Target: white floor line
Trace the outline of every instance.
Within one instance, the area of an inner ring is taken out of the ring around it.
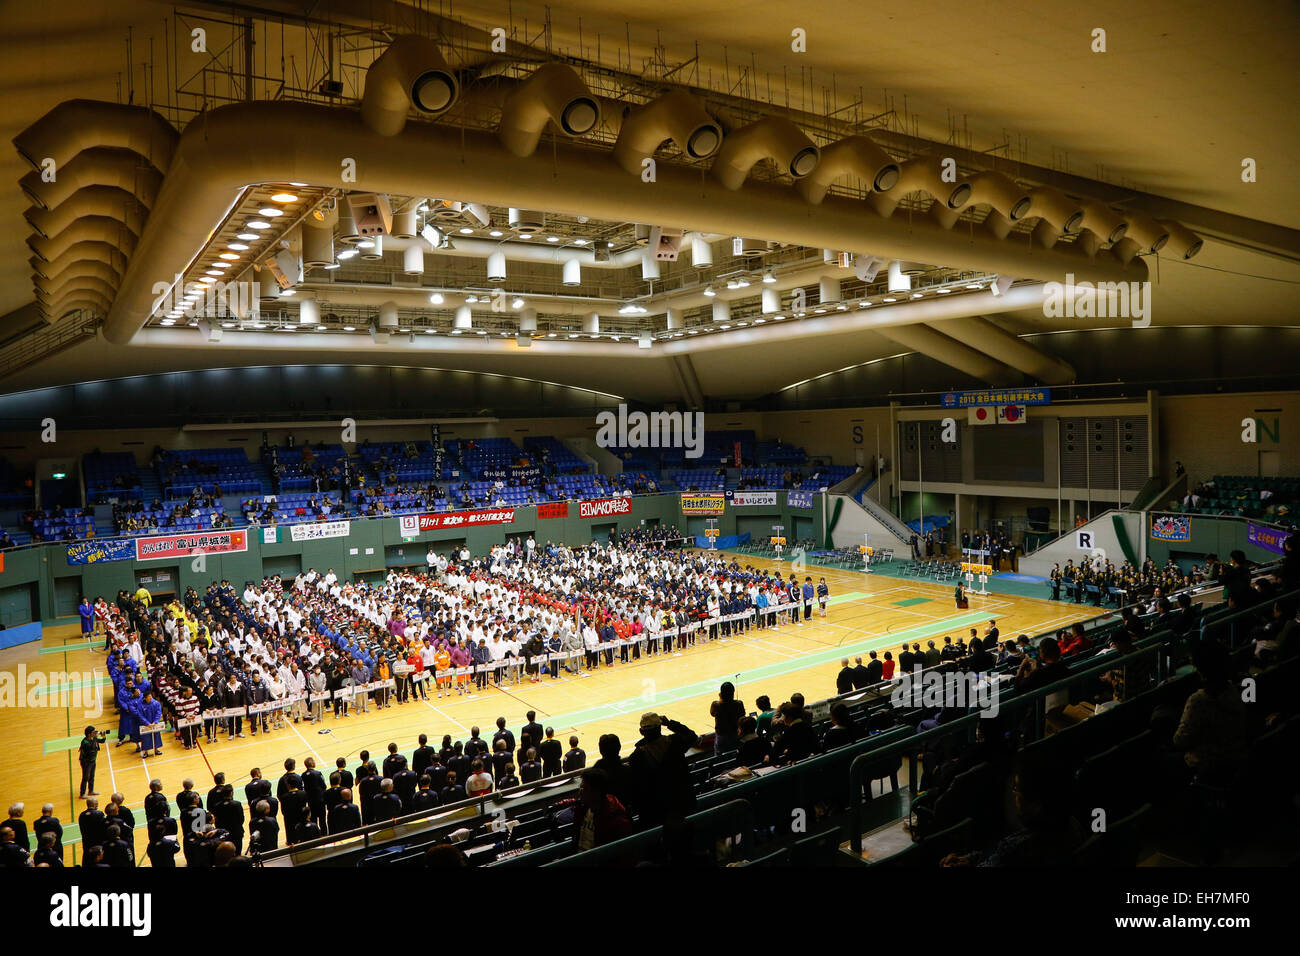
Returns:
[[[287,725],[293,732],[300,739],[315,758],[319,765],[323,760],[320,755],[305,737],[301,734],[296,725],[291,722]]]

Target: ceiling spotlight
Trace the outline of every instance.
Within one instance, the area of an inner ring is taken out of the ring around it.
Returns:
[[[858,307],[864,309],[869,307],[871,303],[866,300],[861,300]]]
[[[431,335],[436,333],[436,331],[433,327],[425,328],[425,333]]]
[[[355,327],[350,325],[345,325],[342,329],[346,332],[355,332]]]
[[[219,258],[229,261],[233,261],[237,260],[241,257],[238,253],[230,252],[224,252],[219,254]]]
[[[891,303],[898,301],[895,297],[886,296],[883,300],[884,302]]]
[[[547,237],[547,242],[558,242],[561,238],[558,236],[552,235]]]
[[[282,192],[280,193],[276,193],[271,196],[272,201],[283,204],[290,203],[297,201],[297,196],[291,193]]]
[[[364,239],[356,243],[357,249],[370,249],[374,248],[375,244],[374,240]]]
[[[818,307],[813,311],[817,314],[822,314],[826,313],[827,309],[823,307]]]
[[[848,307],[847,303],[841,303],[837,305],[837,310],[842,311],[847,311]]]
[[[765,319],[761,317],[757,317],[754,321],[755,325],[765,324]]]
[[[588,242],[588,240],[581,238],[573,240],[574,244],[580,246],[585,246]]]
[[[688,330],[688,334],[694,336],[692,335],[697,335],[699,331],[698,329],[693,328]]]
[[[216,276],[218,277],[224,274],[221,270],[215,269],[207,270],[206,274],[210,276]]]
[[[222,328],[227,329],[234,328],[236,323],[232,322],[222,322],[221,324]]]
[[[460,233],[465,235],[472,234],[473,229],[469,227],[461,227],[459,230]]]
[[[284,214],[283,210],[272,207],[267,207],[259,210],[259,215],[270,218],[280,217]]]
[[[495,229],[489,232],[489,236],[496,238],[503,236],[503,231]]]
[[[557,337],[557,333],[553,332],[552,332],[547,335],[548,338],[555,338]]]
[[[340,268],[340,263],[334,262],[336,263],[330,263],[323,266],[324,270],[335,270]]]
[[[719,329],[725,330],[729,330],[732,326],[729,324],[722,324]]]
[[[253,328],[260,329],[265,328],[265,323],[258,321],[253,321],[251,324]]]
[[[466,303],[473,304],[478,302],[479,300],[478,296],[474,295],[470,295],[465,298]]]
[[[231,250],[240,252],[248,250],[248,245],[244,243],[229,243],[227,248]]]
[[[296,290],[292,288],[287,289],[283,289],[280,293],[281,296],[292,296],[296,294]]]
[[[745,276],[739,276],[736,281],[736,286],[739,288],[747,288],[750,284],[748,280]]]
[[[524,300],[520,297],[515,297],[511,304],[513,309],[519,309],[523,308],[524,304]]]
[[[314,327],[318,331],[325,331],[328,327],[324,324],[319,324]]]
[[[481,335],[485,335],[487,334],[486,330],[482,329],[477,329],[475,334]]]
[[[175,319],[168,317],[170,318],[165,318],[160,321],[160,324],[164,326],[170,326],[174,325]]]
[[[210,268],[220,270],[225,270],[231,268],[231,262],[225,261],[216,261],[210,264]]]
[[[733,290],[739,288],[739,284],[735,278],[727,280],[726,286],[728,289]]]
[[[256,230],[266,230],[271,228],[270,224],[261,220],[252,220],[246,224],[249,229]]]
[[[969,283],[964,287],[969,290],[978,290],[984,287],[982,283]]]
[[[454,335],[458,335],[462,334],[462,330],[460,329],[452,329],[450,333],[450,334]]]
[[[716,293],[712,285],[710,284],[706,286],[703,292],[704,295],[708,297],[714,297]]]
[[[444,298],[442,294],[434,291],[429,297],[430,304],[439,305],[444,302]]]
[[[340,261],[349,259],[357,255],[359,252],[355,249],[345,249],[337,253],[337,257]]]
[[[773,284],[776,282],[776,278],[771,268],[768,268],[765,272],[762,280],[764,284]]]
[[[534,234],[525,232],[518,234],[518,238],[524,240],[531,240]]]
[[[569,333],[568,336],[569,339],[574,339],[578,338],[578,333]]]
[[[918,292],[911,293],[911,299],[917,299],[922,298],[922,293]]]
[[[306,188],[309,184],[302,182],[294,182],[290,181],[288,185],[300,188]]]
[[[255,233],[247,232],[242,232],[237,234],[236,238],[245,242],[249,242],[259,240],[261,237]]]
[[[940,288],[936,290],[938,294],[950,294],[952,290],[946,287],[944,288]]]

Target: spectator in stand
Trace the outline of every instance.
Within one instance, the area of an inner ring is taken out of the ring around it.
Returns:
[[[1077,821],[1072,816],[1072,775],[1069,770],[1045,759],[1023,759],[1015,777],[1013,790],[1021,828],[1000,840],[990,853],[951,854],[943,859],[942,866],[1031,867],[1051,867],[1067,864],[1071,854],[1083,841]]]
[[[739,746],[739,723],[745,712],[743,703],[735,699],[735,687],[729,680],[721,685],[718,699],[711,704],[710,713],[714,720],[715,736],[715,754],[737,750]]]
[[[603,771],[594,767],[581,774],[578,797],[558,802],[553,808],[560,811],[569,810],[575,823],[573,839],[576,848],[579,852],[619,840],[633,833],[632,820],[626,808],[610,791],[610,780]]]
[[[1246,714],[1240,691],[1233,683],[1228,652],[1218,643],[1208,642],[1200,645],[1194,655],[1194,663],[1202,686],[1186,700],[1180,722],[1172,740],[1172,745],[1181,759],[1170,764],[1176,768],[1175,778],[1185,780],[1193,777],[1201,781],[1221,784],[1227,781],[1243,761],[1248,740]]]
[[[632,805],[643,825],[652,826],[661,823],[677,825],[694,809],[695,798],[684,754],[698,742],[698,736],[686,726],[649,711],[640,720],[641,738],[628,761],[634,795]],[[663,732],[664,727],[671,731],[667,736]]]

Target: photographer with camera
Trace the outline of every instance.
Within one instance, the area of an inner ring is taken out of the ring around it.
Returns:
[[[95,726],[91,725],[85,728],[85,736],[80,743],[78,757],[82,772],[79,791],[79,797],[93,796],[97,795],[94,786],[97,759],[99,750],[106,743],[106,732],[96,730]]]

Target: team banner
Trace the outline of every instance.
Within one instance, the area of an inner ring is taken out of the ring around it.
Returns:
[[[74,565],[130,560],[135,557],[135,540],[128,538],[115,538],[75,542],[67,546],[67,564]]]
[[[452,527],[478,526],[513,522],[515,518],[515,508],[430,514],[422,514],[418,516],[418,530],[422,532]]]
[[[630,498],[617,497],[611,498],[581,501],[579,505],[579,518],[585,518],[602,517],[614,515],[629,514],[632,510],[632,502]]]
[[[144,537],[135,539],[137,561],[187,557],[195,553],[212,554],[243,552],[248,550],[247,529],[226,531],[214,531]]]
[[[727,492],[727,498],[730,503],[736,506],[777,506],[777,492],[773,491],[759,492],[734,491],[736,492]]]
[[[550,503],[542,503],[537,505],[537,519],[546,519],[567,518],[569,515],[569,506],[568,502],[554,502]]]
[[[725,495],[721,493],[682,493],[681,498],[681,510],[684,515],[722,515],[725,511]]]
[[[1034,388],[1032,389],[1010,389],[944,393],[941,402],[943,408],[966,408],[975,406],[1022,405],[1044,405],[1051,404],[1051,388]]]
[[[806,509],[811,509],[813,506],[813,500],[814,492],[810,491],[794,490],[787,493],[787,504],[789,508]]]
[[[1294,532],[1290,530],[1285,530],[1248,522],[1247,527],[1247,538],[1250,543],[1274,553],[1285,554],[1284,541]]]
[[[1150,537],[1156,540],[1175,542],[1184,542],[1190,540],[1190,517],[1185,515],[1159,514],[1151,514]]]
[[[351,521],[343,520],[308,524],[300,524],[291,526],[290,531],[291,539],[296,542],[350,536]]]

